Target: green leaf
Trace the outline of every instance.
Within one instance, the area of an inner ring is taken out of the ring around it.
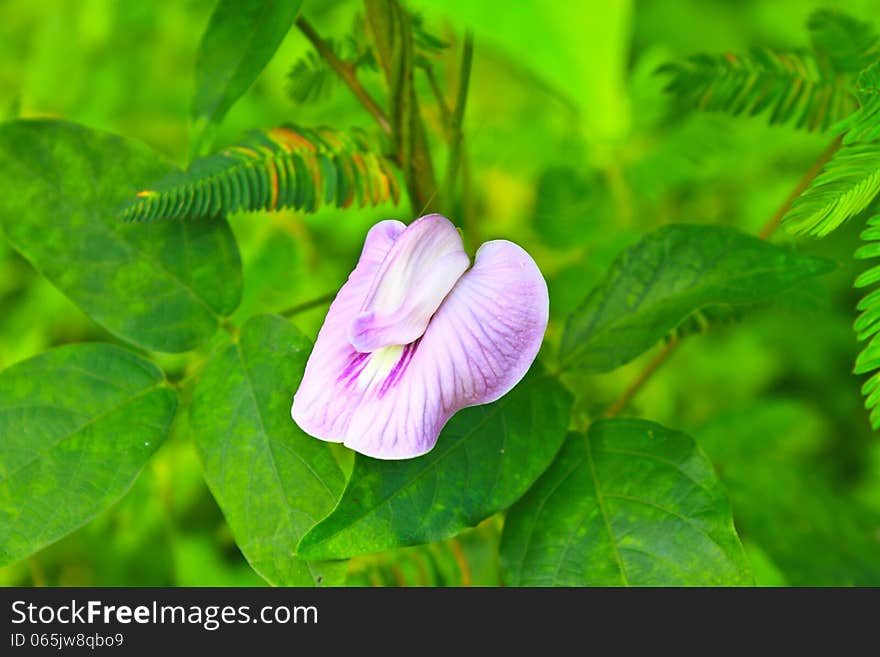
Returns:
[[[809,29],[812,45],[820,61],[830,69],[830,74],[835,71],[843,73],[857,73],[880,54],[880,41],[875,31],[871,25],[836,9],[824,8],[815,11],[810,15],[807,25]]]
[[[340,77],[324,57],[315,50],[310,50],[294,63],[287,75],[287,90],[289,98],[295,103],[300,105],[326,99],[341,82]],[[355,22],[357,28],[349,35],[340,41],[327,38],[324,43],[336,57],[355,71],[362,69],[375,71],[377,67],[374,54],[368,43],[363,43],[363,16],[357,15]]]
[[[859,109],[834,126],[834,131],[843,135],[843,144],[849,144],[860,142],[870,142],[880,140],[880,60],[873,65],[865,69],[859,76],[856,86],[857,95],[860,103]]]
[[[507,514],[501,548],[502,569],[508,586],[701,586],[748,585],[753,583],[746,557],[734,528],[729,503],[708,459],[689,436],[649,421],[634,419],[616,419],[594,422],[587,435],[571,434],[551,468]]]
[[[345,563],[308,563],[294,557],[294,549],[301,536],[333,508],[344,486],[344,477],[333,456],[329,444],[304,434],[290,418],[291,399],[299,384],[311,347],[309,340],[290,324],[278,316],[263,315],[249,319],[242,328],[239,342],[224,347],[212,357],[195,389],[190,416],[191,428],[209,486],[231,528],[237,544],[254,569],[271,584],[284,586],[327,585],[342,584],[345,574]]]
[[[243,211],[274,210],[290,208],[312,213],[320,209],[322,202],[346,208],[356,201],[360,207],[399,200],[399,188],[388,161],[357,130],[348,133],[322,126],[311,130],[289,124],[266,131],[252,131],[241,145],[195,160],[186,172],[176,171],[136,194],[121,212],[126,220],[151,221],[159,219],[210,217]]]
[[[212,14],[197,51],[195,66],[195,92],[192,105],[192,118],[199,124],[219,123],[236,100],[246,92],[275,53],[299,13],[303,0],[219,0]]]
[[[855,108],[855,101],[845,79],[832,76],[825,76],[811,57],[803,53],[778,53],[765,49],[756,49],[748,55],[713,55],[699,54],[682,61],[664,65],[657,72],[671,75],[665,90],[676,96],[681,103],[693,109],[724,112],[736,116],[742,115],[753,116],[767,113],[769,124],[793,123],[796,127],[811,130],[826,130],[834,123],[848,115]]]
[[[865,143],[857,142],[843,145],[825,165],[821,173],[813,180],[808,189],[795,200],[782,221],[790,231],[801,234],[806,233],[818,236],[825,236],[837,228],[847,220],[867,208],[880,191],[880,140]]]
[[[323,56],[314,50],[310,50],[292,66],[288,74],[288,95],[293,102],[300,105],[325,99],[339,82],[339,76]],[[339,55],[340,47],[334,42],[328,39],[327,46],[339,59],[344,60]]]
[[[856,360],[854,374],[873,374],[862,386],[866,409],[870,412],[871,425],[876,430],[880,429],[880,293],[876,284],[880,281],[880,265],[875,264],[859,275],[854,284],[856,288],[871,288],[870,292],[861,299],[857,307],[860,313],[854,324],[858,340],[866,343]],[[880,256],[880,215],[876,215],[868,220],[866,229],[861,234],[861,239],[866,243],[855,252],[856,259],[874,259]]]
[[[241,295],[241,267],[236,242],[225,221],[197,222],[168,222],[147,226],[125,226],[114,217],[120,203],[144,184],[169,172],[171,167],[150,150],[134,142],[66,122],[50,120],[23,120],[0,125],[0,223],[8,240],[39,271],[93,319],[121,338],[151,350],[174,352],[190,350],[211,337],[223,317],[234,312]]]
[[[769,298],[790,288],[800,281],[830,271],[834,265],[828,260],[799,254],[727,227],[691,225],[668,225],[650,233],[616,259],[604,279],[569,318],[562,340],[561,355],[565,365],[592,371],[608,371],[628,362],[650,348],[694,311],[716,304],[750,304]]]
[[[104,344],[86,344],[61,347],[15,365],[0,373],[0,556],[0,566],[24,558],[83,525],[122,496],[134,482],[142,467],[165,439],[176,408],[176,394],[164,384],[164,376],[157,367],[124,349]]]
[[[744,540],[758,544],[793,586],[877,586],[880,581],[877,532],[880,527],[880,514],[858,502],[836,476],[828,472],[830,445],[841,441],[841,426],[828,423],[820,413],[829,410],[823,406],[799,400],[774,399],[761,401],[720,413],[693,434],[713,461],[729,494],[737,528]]]
[[[478,523],[517,500],[549,465],[563,441],[568,423],[571,397],[557,380],[532,374],[505,397],[491,404],[463,409],[449,420],[432,452],[418,458],[398,461],[385,461],[357,455],[352,474],[341,500],[333,512],[306,535],[299,544],[298,553],[305,558],[339,558],[444,539]]]

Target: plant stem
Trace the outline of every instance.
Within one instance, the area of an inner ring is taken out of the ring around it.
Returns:
[[[391,126],[384,112],[357,79],[354,68],[350,63],[340,60],[326,41],[321,38],[313,27],[303,16],[299,16],[296,21],[296,25],[312,44],[316,50],[328,63],[350,89],[364,107],[374,118],[382,130],[387,135],[391,136]]]
[[[821,171],[823,167],[840,147],[842,140],[842,135],[830,143],[809,168],[796,186],[758,233],[760,239],[768,239],[777,229],[794,200],[807,189],[812,181]],[[677,338],[673,338],[664,347],[646,366],[633,382],[606,410],[602,416],[606,418],[615,417],[625,410],[631,401],[658,369],[674,353],[680,342]]]
[[[460,586],[464,587],[468,587],[472,585],[472,573],[465,553],[460,543],[457,538],[452,538],[449,542],[449,546],[460,572]]]
[[[330,292],[319,297],[296,305],[289,308],[278,313],[281,317],[289,318],[295,315],[308,310],[325,305],[333,301],[337,293],[335,292]]]
[[[444,134],[447,141],[450,140],[449,130],[452,119],[452,113],[437,79],[432,66],[428,65],[421,68],[425,74],[440,111]]]
[[[608,418],[614,417],[618,415],[628,406],[631,401],[655,372],[670,356],[675,350],[680,342],[677,338],[671,338],[663,348],[648,364],[637,377],[611,405],[603,412],[603,417]]]
[[[764,239],[769,238],[778,227],[790,208],[795,199],[803,193],[814,179],[821,171],[824,165],[830,160],[840,147],[842,142],[842,135],[831,142],[807,171],[793,190],[759,232],[758,236]]]
[[[479,245],[482,241],[478,233],[479,227],[473,220],[472,201],[472,183],[468,155],[465,140],[462,134],[461,143],[460,161],[462,180],[462,223],[465,229],[466,235],[471,244]],[[425,66],[424,70],[433,94],[440,111],[444,134],[448,144],[451,140],[450,128],[452,120],[452,112],[441,89],[432,66]]]
[[[463,136],[462,127],[468,92],[473,56],[473,33],[467,32],[464,38],[460,71],[458,93],[448,128],[450,144],[444,186],[444,203],[449,205],[454,195],[455,185],[461,158]]]
[[[32,584],[35,587],[46,587],[47,583],[43,569],[36,555],[31,555],[27,560],[29,568]]]

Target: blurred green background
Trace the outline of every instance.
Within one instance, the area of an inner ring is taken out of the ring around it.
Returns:
[[[765,120],[674,112],[655,71],[659,64],[698,52],[743,51],[758,45],[784,50],[805,46],[805,18],[824,3],[792,0],[586,0],[578,3],[417,0],[409,5],[424,15],[427,28],[452,44],[440,58],[439,74],[454,91],[462,27],[475,30],[476,48],[465,126],[473,189],[471,245],[497,236],[515,240],[533,252],[550,285],[552,320],[547,340],[557,342],[564,317],[583,298],[617,253],[650,229],[671,222],[728,224],[756,234],[828,142],[828,137],[767,125]],[[854,222],[823,241],[797,240],[797,248],[836,259],[838,271],[735,323],[692,336],[637,397],[631,411],[694,435],[715,463],[733,504],[735,519],[760,584],[880,584],[880,445],[870,430],[852,365],[858,347],[851,326],[858,294],[851,288],[859,227]],[[142,140],[180,164],[186,164],[194,53],[213,5],[210,0],[178,1],[127,0],[8,0],[0,4],[0,118],[58,116]],[[129,493],[111,511],[25,562],[0,569],[1,585],[258,585],[204,483],[183,418]],[[412,219],[414,212],[404,204],[353,212],[246,214],[230,217],[245,263],[245,293],[237,317],[286,308],[337,289],[352,268],[369,225],[382,218]],[[119,342],[90,320],[0,240],[0,369],[58,344],[98,339]],[[497,584],[498,517],[445,543],[352,560],[350,584]],[[247,130],[290,122],[371,128],[370,120],[343,87],[316,103],[299,106],[288,99],[286,73],[307,50],[305,39],[294,29],[257,82],[231,110],[216,136],[216,144],[228,144]],[[572,381],[586,413],[609,404],[651,358],[650,354],[615,373]],[[307,1],[302,11],[326,37],[346,35],[360,3]],[[878,2],[853,0],[833,4],[863,19],[878,15]],[[440,116],[420,78],[432,141],[439,144]],[[292,320],[308,335],[315,335],[325,312],[317,308]],[[182,370],[182,356],[156,355],[169,372]],[[379,90],[377,74],[364,82]]]

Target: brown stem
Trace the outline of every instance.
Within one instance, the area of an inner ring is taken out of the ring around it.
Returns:
[[[47,587],[47,582],[43,569],[38,559],[34,554],[27,559],[32,583],[33,587]]]
[[[663,348],[648,364],[624,392],[609,406],[603,414],[603,417],[608,418],[616,417],[628,406],[631,401],[655,372],[670,356],[675,351],[680,341],[676,338],[672,338]]]
[[[336,295],[336,292],[331,292],[314,299],[298,304],[278,313],[281,317],[289,318],[295,315],[308,310],[325,305],[333,301]]]
[[[759,232],[758,236],[763,239],[768,239],[780,225],[782,219],[788,211],[794,200],[804,192],[813,180],[821,171],[823,167],[840,147],[842,140],[841,136],[830,143],[806,172],[797,185]],[[646,366],[632,383],[603,413],[603,417],[609,418],[619,415],[629,404],[636,395],[659,368],[673,354],[679,343],[678,338],[673,338],[664,347]]]
[[[795,199],[803,193],[814,179],[821,171],[823,167],[839,149],[842,142],[842,136],[839,136],[831,142],[807,171],[796,186],[780,206],[775,213],[759,231],[758,236],[764,239],[770,237],[780,224],[783,218],[787,213]]]
[[[311,43],[319,54],[323,57],[350,89],[365,108],[374,118],[386,135],[391,135],[391,126],[384,112],[357,79],[354,68],[350,63],[340,60],[329,45],[323,40],[313,27],[303,16],[299,16],[296,21],[296,25]]]
[[[454,538],[449,541],[449,545],[460,572],[460,585],[463,587],[468,587],[472,585],[472,573],[465,553],[458,539]]]
[[[452,113],[440,86],[432,66],[429,65],[422,68],[425,74],[440,111],[444,134],[444,136],[449,142],[450,136],[449,131],[452,118]]]

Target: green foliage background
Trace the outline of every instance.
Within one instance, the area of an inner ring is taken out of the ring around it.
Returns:
[[[755,118],[680,111],[657,67],[699,53],[746,52],[757,45],[782,52],[807,46],[806,18],[823,3],[792,0],[611,0],[576,3],[417,0],[409,4],[450,47],[438,53],[435,68],[453,100],[463,30],[472,28],[476,45],[464,126],[472,192],[445,211],[460,224],[470,250],[486,239],[509,238],[529,249],[547,276],[551,297],[550,346],[559,347],[567,317],[604,278],[615,256],[657,227],[680,223],[726,226],[756,235],[828,144],[829,136]],[[805,282],[747,311],[701,315],[679,327],[680,347],[635,396],[627,412],[692,435],[703,452],[682,446],[680,466],[701,473],[716,471],[729,500],[746,558],[730,552],[729,562],[747,561],[758,585],[880,585],[880,447],[859,393],[863,377],[851,374],[859,349],[852,325],[861,293],[852,284],[866,264],[853,259],[865,221],[851,220],[823,241],[776,232],[773,241],[838,263],[834,272]],[[0,118],[58,117],[146,142],[180,168],[205,144],[190,141],[195,53],[215,3],[92,0],[0,3]],[[240,520],[231,508],[221,513],[222,482],[203,478],[201,465],[218,446],[192,440],[189,415],[178,413],[168,437],[123,498],[88,524],[33,555],[0,568],[1,585],[265,585],[243,557],[231,534]],[[233,374],[263,332],[286,330],[252,315],[280,311],[337,290],[351,269],[368,227],[381,218],[413,219],[417,214],[403,201],[347,210],[328,205],[312,215],[290,210],[230,215],[228,223],[239,244],[244,275],[241,303],[229,321],[242,329],[241,352],[221,352],[206,368]],[[468,500],[489,518],[449,539],[468,524],[441,518],[420,538],[434,542],[364,555],[327,567],[328,582],[360,585],[501,584],[503,560],[530,554],[522,539],[529,523],[555,524],[535,514],[536,498],[525,498],[511,509],[503,556],[501,510],[513,501]],[[88,341],[125,344],[91,319],[0,239],[0,371],[57,345]],[[287,73],[310,50],[302,34],[292,29],[254,84],[204,138],[231,145],[249,130],[289,123],[372,129],[371,119],[338,82],[314,102],[294,104],[288,96]],[[623,392],[658,352],[656,348],[614,370],[576,371],[564,379],[575,394],[574,418],[595,418]],[[323,35],[346,35],[361,3],[305,0],[302,10]],[[543,496],[568,460],[582,467],[583,436],[569,435],[559,459],[533,489]],[[714,297],[702,301],[671,294],[661,332],[647,337],[648,345]],[[341,489],[342,475],[369,487],[370,467],[339,449],[335,489]],[[428,138],[445,164],[441,111],[423,99]],[[618,465],[594,444],[586,449],[616,484],[640,473]],[[152,353],[173,382],[192,374],[187,356]],[[296,314],[290,321],[307,336],[314,336],[323,318],[324,305]],[[516,566],[507,583],[574,584],[582,579],[523,574]],[[877,15],[876,1],[851,0],[834,5],[864,20]],[[4,208],[31,213],[9,181],[1,181]],[[726,503],[711,483],[712,512],[723,516]],[[286,380],[269,362],[254,362],[270,380]],[[717,583],[748,582],[719,566]],[[380,97],[382,77],[364,74],[365,85]],[[265,576],[288,566],[274,562],[255,568]],[[417,77],[416,94],[431,98],[425,80]],[[206,356],[223,341],[219,334],[200,352]],[[619,573],[609,572],[594,582],[616,584]],[[610,442],[607,423],[591,428]],[[641,424],[624,441],[637,445]],[[310,509],[318,521],[331,507]]]

